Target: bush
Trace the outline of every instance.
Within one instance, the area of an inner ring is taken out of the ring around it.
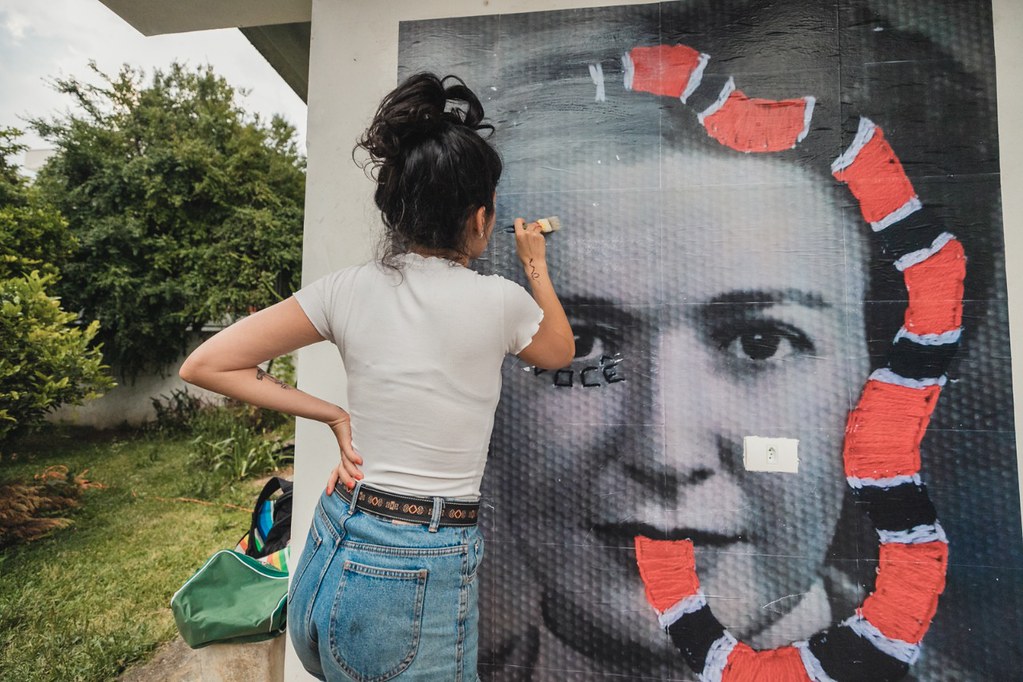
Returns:
[[[0,444],[40,422],[46,413],[64,403],[79,403],[113,386],[112,380],[106,375],[99,348],[90,344],[98,332],[98,323],[79,325],[77,315],[63,311],[58,300],[47,293],[58,280],[59,266],[73,244],[62,216],[44,201],[19,173],[9,157],[25,148],[16,142],[20,132],[0,127],[0,348],[4,349],[0,361]]]
[[[198,495],[207,496],[234,482],[280,469],[291,464],[294,458],[294,419],[278,412],[231,401],[224,404],[212,404],[182,389],[152,401],[157,415],[156,427],[159,431],[172,433],[185,431],[193,433],[191,462],[198,479]]]
[[[294,460],[293,419],[279,413],[250,406],[233,403],[225,405],[208,407],[198,413],[192,427],[196,437],[192,442],[194,448],[191,461],[201,480],[200,486],[202,494],[209,494],[231,483],[280,469],[291,464]]]
[[[63,403],[79,403],[113,386],[113,382],[105,372],[99,348],[89,346],[98,330],[98,323],[94,322],[84,327],[72,326],[78,316],[61,310],[58,300],[47,295],[45,288],[53,282],[53,276],[31,272],[28,276],[0,279],[0,348],[4,349],[0,362],[0,443],[39,423],[50,410]]]
[[[213,406],[212,404],[184,389],[174,389],[169,396],[162,393],[159,397],[149,399],[154,409],[155,417],[153,425],[158,431],[170,433],[179,433],[190,429],[202,410]]]
[[[299,287],[306,161],[297,148],[294,129],[278,116],[267,122],[242,110],[237,91],[208,67],[189,68],[176,62],[167,69],[154,71],[148,81],[142,71],[125,66],[117,75],[104,74],[92,65],[99,83],[94,86],[71,77],[54,81],[56,88],[78,106],[61,115],[31,123],[56,149],[39,174],[35,185],[66,217],[75,240],[63,266],[60,293],[68,306],[100,321],[105,360],[128,378],[150,369],[161,369],[179,358],[195,332],[207,323],[227,321],[282,300]]]

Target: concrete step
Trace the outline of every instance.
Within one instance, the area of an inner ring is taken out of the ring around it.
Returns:
[[[182,639],[178,638],[160,648],[152,660],[145,664],[131,668],[119,678],[119,682],[284,682],[285,634],[271,640],[244,644],[214,644],[193,651]]]

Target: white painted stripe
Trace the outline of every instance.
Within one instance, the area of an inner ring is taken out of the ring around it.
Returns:
[[[700,682],[720,682],[729,657],[738,642],[729,632],[725,631],[723,635],[710,645],[704,668],[700,675]]]
[[[622,57],[622,62],[624,74],[624,86],[627,91],[631,91],[633,89],[633,85],[635,72],[635,67],[633,62],[629,53],[625,53]]]
[[[698,63],[691,74],[688,82],[680,97],[681,102],[686,103],[687,99],[694,93],[701,83],[703,74],[707,64],[710,59],[709,55],[701,53],[698,59]]]
[[[919,544],[933,542],[942,542],[947,544],[947,537],[939,522],[934,524],[923,524],[906,531],[897,531],[877,530],[880,540],[884,544]]]
[[[918,197],[915,195],[902,206],[890,213],[879,221],[871,222],[871,227],[874,232],[879,232],[902,220],[912,214],[921,209],[922,205]]]
[[[962,328],[955,329],[938,334],[916,334],[905,329],[905,327],[901,327],[899,331],[896,335],[893,342],[895,343],[904,338],[919,345],[932,346],[947,345],[957,343],[959,340],[962,332]]]
[[[599,63],[589,65],[589,72],[592,79],[596,86],[596,93],[595,102],[601,102],[606,101],[604,75],[602,69],[602,65]]]
[[[808,135],[815,106],[815,97],[811,96],[805,96],[804,99],[805,103],[804,110],[804,126],[803,128],[797,137],[796,144],[802,142],[806,137]]]
[[[861,117],[859,123],[858,131],[850,147],[841,155],[833,161],[831,168],[833,174],[836,173],[852,164],[861,149],[872,139],[876,126],[867,118]]]
[[[921,389],[936,385],[940,387],[946,385],[947,379],[945,375],[935,378],[916,379],[904,377],[894,372],[888,368],[881,368],[876,370],[870,375],[869,379],[885,383],[892,384],[915,389]]]
[[[847,477],[847,482],[850,487],[857,489],[867,487],[886,488],[890,488],[909,483],[913,483],[917,485],[922,485],[922,481],[918,473],[911,475],[901,475],[893,477],[883,478],[871,478]]]
[[[920,651],[920,645],[890,638],[886,636],[871,623],[861,616],[856,615],[845,620],[842,624],[849,627],[859,636],[867,640],[878,650],[904,663],[913,664],[918,658]]]
[[[793,642],[792,646],[798,650],[805,670],[809,678],[814,682],[837,682],[825,672],[820,662],[812,653],[809,649],[808,641]]]
[[[699,122],[703,124],[704,120],[718,111],[724,105],[731,93],[735,91],[735,85],[733,77],[729,77],[728,81],[724,85],[716,101],[713,103],[697,116]]]
[[[663,629],[667,630],[669,626],[675,623],[684,616],[698,611],[708,605],[704,594],[698,594],[684,598],[667,609],[658,616],[659,623]]]
[[[896,261],[894,265],[899,271],[903,271],[913,266],[926,260],[941,250],[949,242],[956,239],[954,235],[948,232],[944,232],[934,239],[930,246],[904,255]]]
[[[284,595],[279,601],[276,607],[274,613],[279,612],[286,602],[288,598],[287,590]],[[274,632],[273,623],[273,618],[270,618],[268,623],[269,627],[268,632]],[[281,629],[282,633],[286,626],[285,624]]]

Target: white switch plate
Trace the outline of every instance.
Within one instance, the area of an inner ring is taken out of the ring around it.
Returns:
[[[751,471],[793,473],[798,473],[798,439],[782,438],[771,438],[755,436],[745,436],[743,442],[743,462],[746,470]]]

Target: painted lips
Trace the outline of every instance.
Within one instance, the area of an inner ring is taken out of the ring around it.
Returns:
[[[748,537],[742,534],[720,533],[706,530],[680,527],[668,529],[658,528],[647,524],[637,523],[613,524],[598,524],[592,529],[599,542],[610,549],[629,550],[612,552],[618,559],[634,570],[635,562],[633,555],[635,538],[641,536],[656,540],[691,540],[697,548],[725,548],[749,541]]]

